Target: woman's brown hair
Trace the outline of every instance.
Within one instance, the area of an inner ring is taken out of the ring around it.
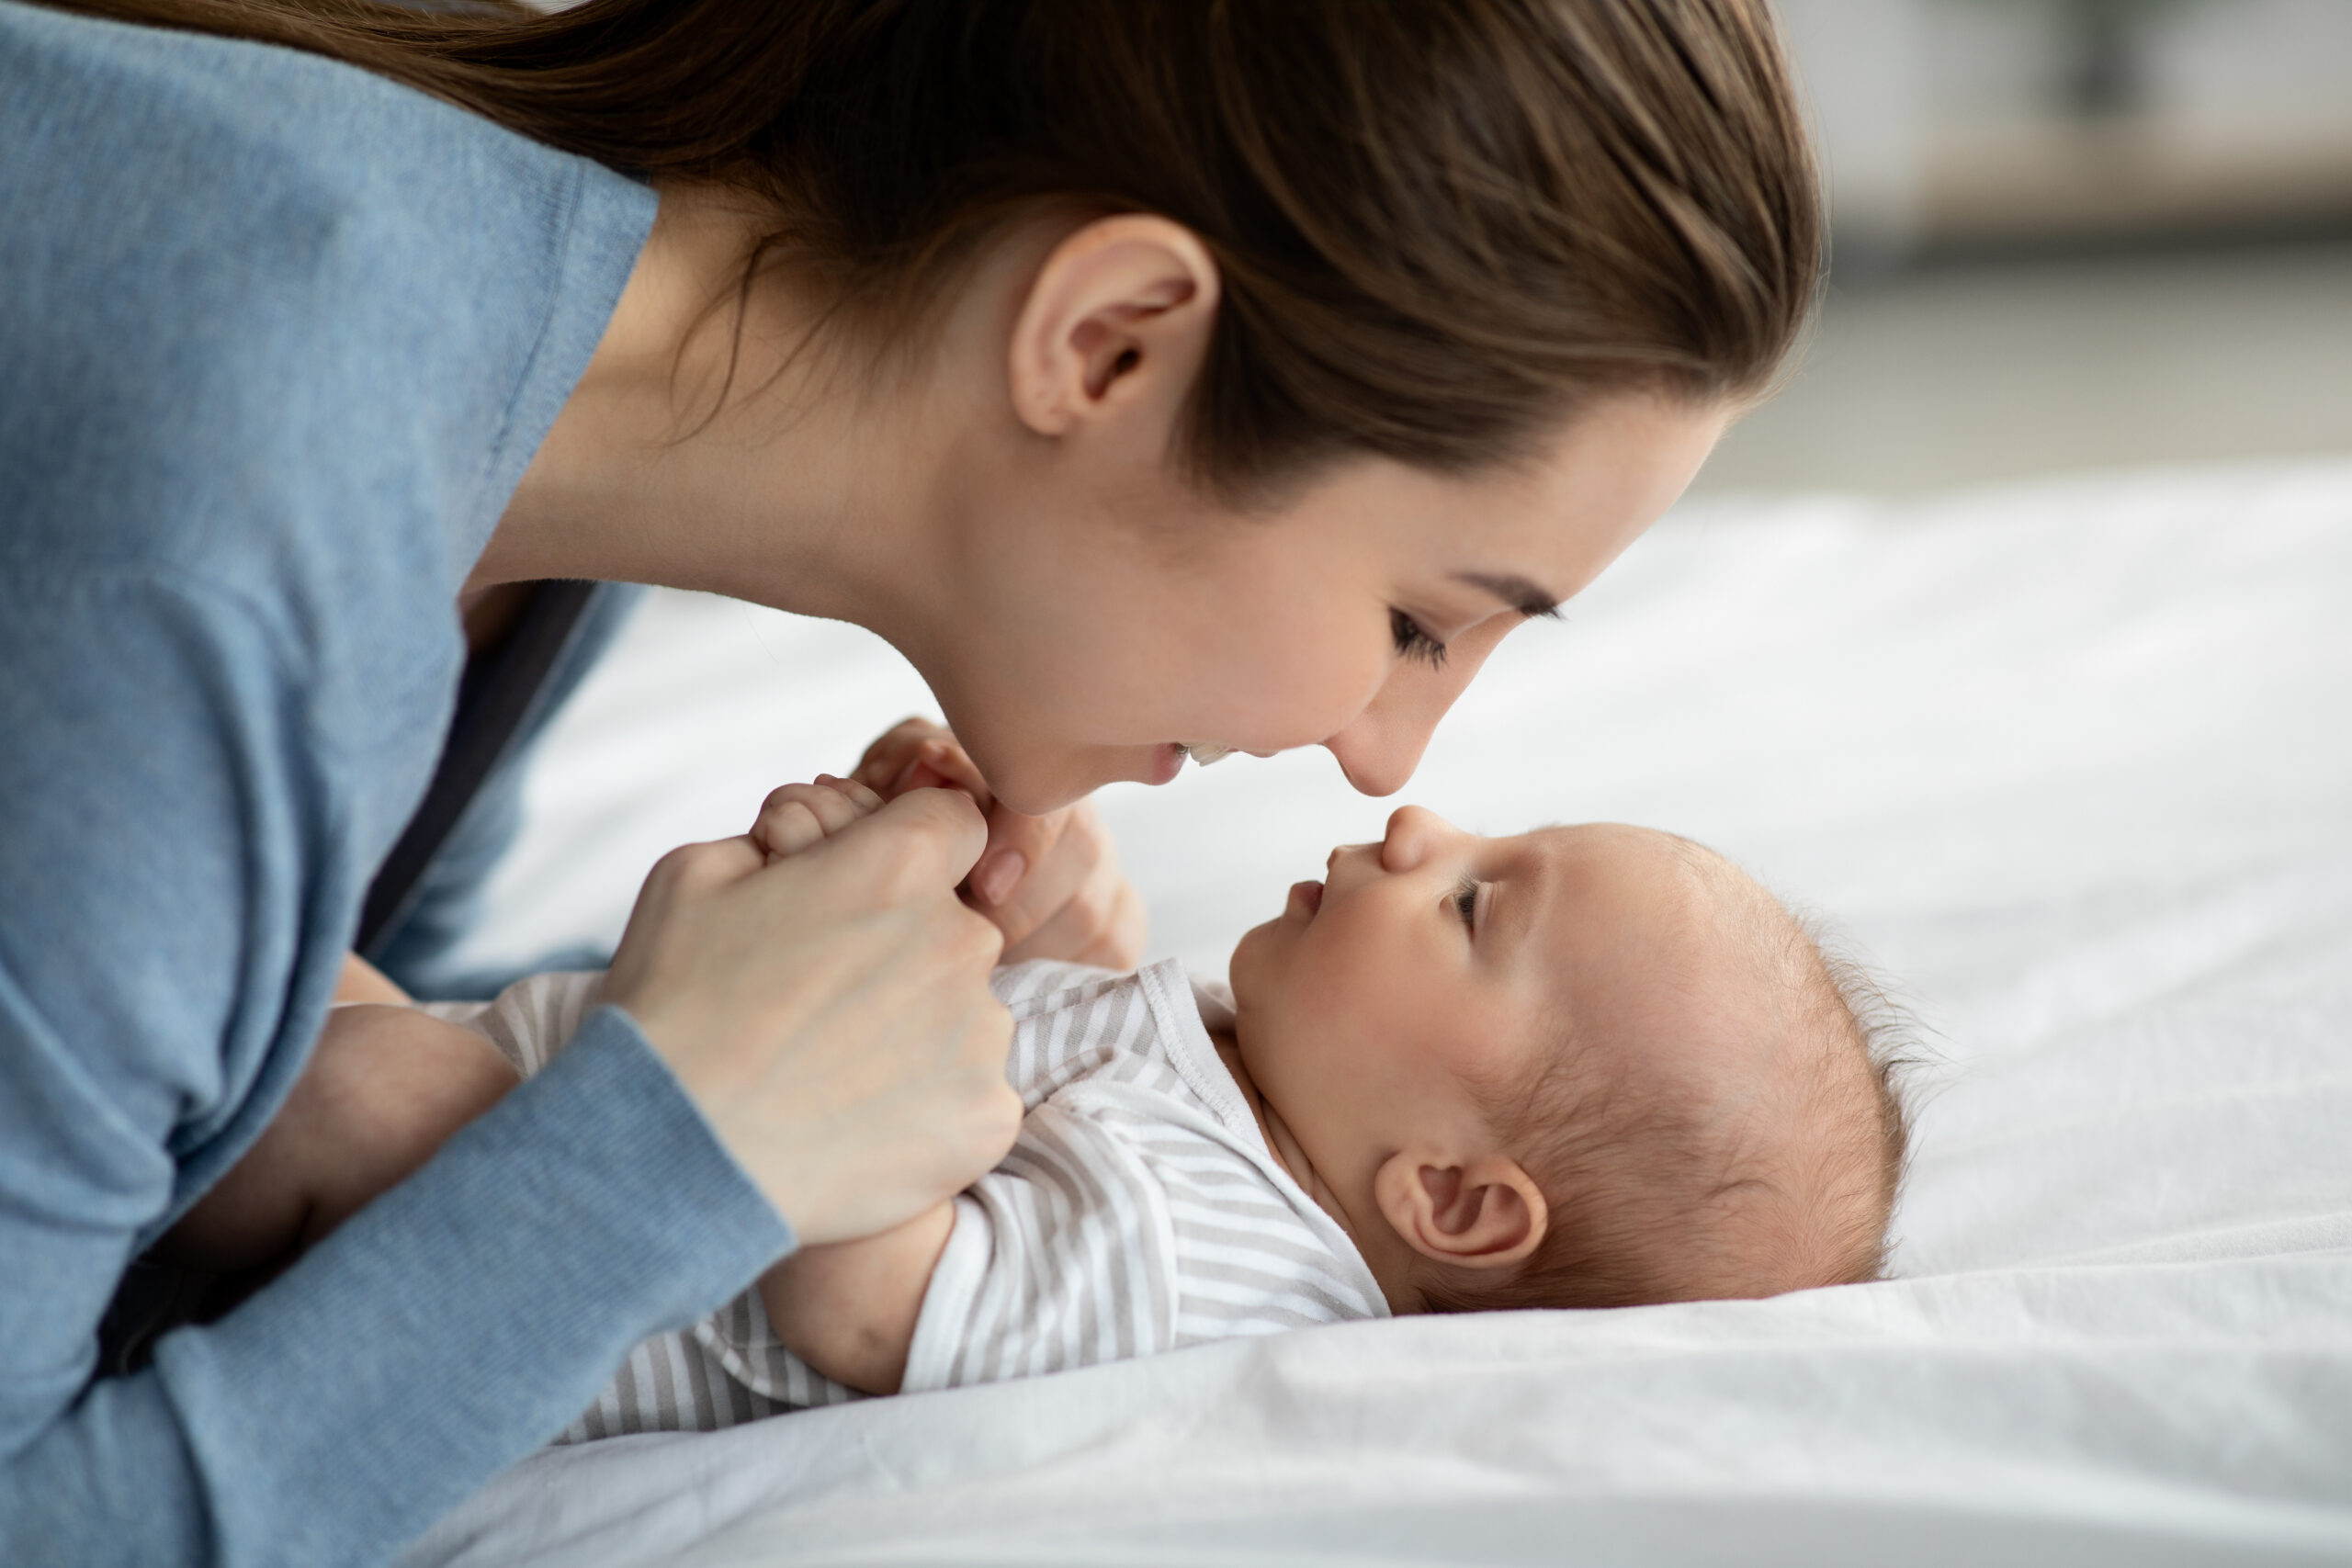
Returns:
[[[464,107],[519,133],[649,179],[718,182],[763,200],[777,217],[745,276],[785,265],[820,291],[840,319],[903,341],[991,235],[1038,212],[1155,211],[1199,234],[1222,270],[1222,303],[1180,456],[1198,480],[1234,496],[1359,452],[1454,472],[1512,460],[1593,395],[1643,387],[1702,400],[1760,392],[1799,333],[1816,291],[1821,225],[1816,183],[1788,73],[1764,0],[598,0],[547,16],[516,9],[424,12],[363,0],[50,0],[81,13],[280,43],[343,60]]]

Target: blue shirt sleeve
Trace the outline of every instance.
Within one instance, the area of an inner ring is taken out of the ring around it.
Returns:
[[[282,1098],[301,1056],[273,1046],[288,1013],[306,1014],[331,979],[341,943],[303,919],[335,893],[303,882],[345,874],[321,746],[278,649],[222,592],[151,569],[45,570],[25,562],[0,587],[0,1535],[12,1562],[314,1563],[380,1561],[482,1481],[561,1428],[638,1338],[707,1311],[791,1246],[790,1236],[623,1012],[602,1009],[556,1065],[451,1143],[438,1157],[219,1324],[166,1335],[144,1373],[93,1382],[96,1326],[125,1263],[209,1176],[183,1168],[241,1147]]]
[[[448,717],[462,655],[453,600],[528,462],[591,357],[652,223],[654,197],[641,186],[345,65],[289,51],[0,4],[0,1560],[9,1564],[363,1563],[383,1560],[469,1489],[562,1427],[636,1340],[717,1305],[792,1241],[626,1015],[599,1012],[566,1056],[226,1319],[166,1336],[138,1376],[95,1379],[97,1325],[125,1266],[253,1143],[307,1060],[369,875],[417,802]]]

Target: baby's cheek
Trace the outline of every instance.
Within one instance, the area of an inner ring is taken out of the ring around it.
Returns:
[[[1523,1093],[1530,1083],[1541,1077],[1566,1037],[1559,1021],[1550,1010],[1531,1001],[1498,1007],[1488,998],[1464,998],[1434,1037],[1432,1054],[1451,1077],[1486,1102]]]
[[[1312,1059],[1319,1068],[1340,1068],[1353,1077],[1375,1068],[1395,1054],[1396,1042],[1413,1027],[1412,1009],[1401,1009],[1396,978],[1367,972],[1340,973],[1308,970],[1295,976],[1284,1007],[1295,1038],[1290,1047],[1296,1055]]]

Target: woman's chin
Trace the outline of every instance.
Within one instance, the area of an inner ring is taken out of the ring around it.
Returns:
[[[1148,772],[1157,748],[1120,747],[1074,749],[1058,756],[1030,755],[991,767],[974,754],[997,804],[1026,816],[1041,816],[1081,802],[1104,784],[1120,782],[1160,782]]]
[[[1083,800],[1105,784],[1133,782],[1155,787],[1172,782],[1183,770],[1188,753],[1179,743],[1077,748],[1057,756],[1030,755],[993,766],[967,742],[997,803],[1023,815],[1040,816]]]

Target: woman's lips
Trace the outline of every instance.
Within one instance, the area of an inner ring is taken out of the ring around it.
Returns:
[[[1199,767],[1205,768],[1228,756],[1244,755],[1263,759],[1277,755],[1275,750],[1250,750],[1245,748],[1200,742],[1196,743],[1163,743],[1151,749],[1151,762],[1141,782],[1155,785],[1171,782],[1182,769],[1188,758]]]
[[[1319,909],[1324,891],[1324,883],[1310,880],[1295,883],[1289,890],[1288,904],[1301,909],[1306,917],[1311,919]]]

